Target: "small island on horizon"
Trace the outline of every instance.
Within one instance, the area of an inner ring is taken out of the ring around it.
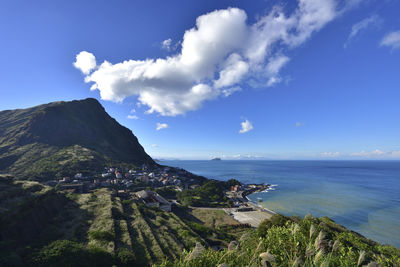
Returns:
[[[213,161],[221,161],[222,159],[218,157],[211,159]]]

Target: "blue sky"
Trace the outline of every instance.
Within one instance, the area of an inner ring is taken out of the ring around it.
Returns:
[[[0,68],[0,110],[22,108],[53,101],[78,99],[93,97],[99,100],[110,114],[122,124],[131,129],[149,154],[157,158],[208,159],[215,156],[233,159],[243,158],[294,159],[400,159],[400,16],[400,1],[357,0],[245,1],[154,1],[6,1],[0,3],[0,57],[2,61]]]

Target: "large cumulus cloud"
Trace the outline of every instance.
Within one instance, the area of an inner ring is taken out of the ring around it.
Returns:
[[[95,58],[93,54],[83,51],[78,55],[74,66],[81,70],[86,76],[85,81],[93,84],[90,90],[100,90],[101,99],[119,102],[130,96],[137,96],[140,103],[149,107],[147,112],[151,113],[155,112],[167,116],[174,116],[200,108],[204,101],[214,99],[221,95],[226,96],[238,90],[240,84],[250,81],[265,86],[271,86],[282,80],[279,74],[280,70],[290,60],[285,52],[304,43],[312,34],[334,19],[338,12],[336,0],[298,0],[298,7],[288,16],[280,6],[273,8],[270,13],[262,17],[252,25],[248,25],[246,12],[237,8],[229,8],[208,13],[197,18],[195,27],[185,31],[181,44],[181,49],[178,54],[164,58],[137,60],[131,59],[115,64],[105,61],[99,65],[93,65]]]

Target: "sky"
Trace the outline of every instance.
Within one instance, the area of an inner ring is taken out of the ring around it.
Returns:
[[[98,99],[109,114],[135,134],[145,149],[152,157],[161,159],[209,159],[215,157],[226,159],[400,159],[400,0],[309,0],[289,1],[267,0],[241,0],[99,1],[33,1],[5,0],[0,2],[0,94],[0,110],[23,108],[54,101],[80,99],[90,97]]]

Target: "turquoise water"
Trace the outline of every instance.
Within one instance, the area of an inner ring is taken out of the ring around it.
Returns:
[[[160,164],[180,167],[199,175],[220,180],[227,180],[231,178],[235,178],[244,183],[267,183],[275,185],[274,190],[254,194],[248,197],[255,203],[258,197],[263,199],[262,205],[268,208],[285,215],[296,215],[303,216],[309,213],[317,217],[328,216],[337,222],[374,240],[400,247],[400,161],[249,161],[229,160],[215,161],[178,160],[174,161],[164,161]]]

